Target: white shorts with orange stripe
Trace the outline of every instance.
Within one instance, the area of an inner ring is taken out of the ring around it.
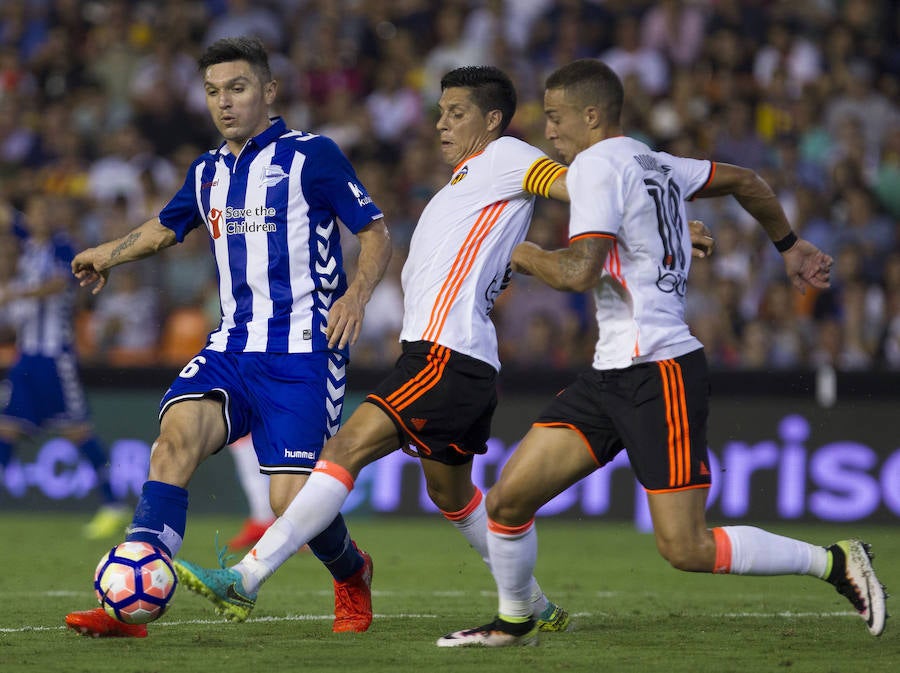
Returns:
[[[392,371],[365,400],[377,405],[393,419],[402,440],[416,447],[421,457],[452,465],[464,464],[472,460],[473,455],[486,453],[493,414],[497,404],[496,370],[486,363],[428,341],[403,342],[403,352]]]
[[[711,482],[707,449],[707,428],[709,389],[708,368],[703,350],[699,349],[676,358],[639,364],[624,369],[590,370],[561,392],[536,420],[535,425],[545,427],[568,427],[576,430],[584,437],[589,449],[600,466],[607,464],[623,449],[627,451],[635,476],[648,492],[662,492],[708,487]]]

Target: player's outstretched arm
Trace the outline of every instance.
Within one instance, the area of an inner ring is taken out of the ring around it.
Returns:
[[[830,271],[833,261],[831,257],[809,242],[799,238],[793,232],[782,207],[770,186],[754,170],[729,164],[717,163],[715,173],[708,186],[696,195],[700,198],[732,194],[741,206],[758,221],[783,257],[788,276],[794,286],[802,293],[808,285],[817,288],[829,288]]]
[[[92,294],[96,294],[105,286],[111,267],[150,256],[162,249],[169,247],[177,242],[175,231],[162,225],[156,217],[119,238],[85,250],[76,255],[71,264],[72,271],[82,287],[93,285]]]
[[[360,249],[356,273],[345,294],[334,302],[329,312],[326,334],[330,348],[343,347],[355,343],[359,335],[366,306],[376,286],[382,279],[392,253],[390,234],[383,218],[379,218],[359,232]]]

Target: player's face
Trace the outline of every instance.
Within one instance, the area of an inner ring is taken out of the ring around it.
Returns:
[[[590,146],[589,127],[582,109],[567,102],[564,89],[546,89],[544,99],[544,109],[546,120],[545,137],[552,142],[554,147],[565,162],[570,163],[578,153]]]
[[[269,107],[274,100],[276,88],[276,82],[261,82],[257,74],[246,61],[240,60],[216,64],[207,68],[204,74],[204,83],[207,107],[215,125],[234,153],[240,150],[248,139],[265,130],[269,124]]]
[[[471,97],[469,89],[462,87],[450,87],[444,90],[438,103],[440,114],[436,127],[439,133],[442,155],[447,164],[455,166],[471,156],[483,150],[495,137],[496,121],[491,113],[483,114]]]
[[[46,198],[39,196],[34,196],[29,199],[25,209],[25,217],[26,225],[30,233],[34,238],[44,240],[50,237],[52,230],[52,207],[50,203]]]

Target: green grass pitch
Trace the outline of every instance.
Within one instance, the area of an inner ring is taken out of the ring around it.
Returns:
[[[439,517],[412,519],[347,517],[354,537],[373,555],[375,621],[367,634],[331,634],[332,593],[329,575],[308,552],[293,557],[263,588],[256,609],[247,624],[231,624],[217,618],[205,600],[179,588],[167,615],[151,625],[147,639],[95,639],[80,637],[62,627],[65,612],[96,606],[90,581],[98,559],[113,543],[86,542],[79,536],[86,514],[0,514],[0,599],[0,671],[55,673],[253,672],[491,672],[662,671],[666,673],[790,671],[794,673],[895,673],[900,670],[900,620],[889,620],[884,636],[873,639],[845,600],[824,583],[807,577],[759,578],[695,575],[675,572],[657,555],[652,536],[635,532],[630,523],[539,519],[540,554],[537,575],[546,593],[575,614],[576,630],[565,634],[544,634],[538,648],[486,650],[437,649],[433,641],[445,632],[482,624],[494,615],[496,597],[487,568],[453,528]],[[822,544],[855,534],[873,543],[879,577],[900,592],[900,530],[897,526],[777,526],[771,530]],[[237,517],[191,517],[182,556],[206,564],[215,564],[214,536],[226,539],[240,526]]]

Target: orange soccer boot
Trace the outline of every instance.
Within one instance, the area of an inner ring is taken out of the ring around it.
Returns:
[[[371,598],[371,585],[373,569],[373,563],[369,553],[359,550],[365,562],[363,567],[352,576],[344,581],[334,581],[335,617],[333,624],[333,632],[365,632],[370,626],[373,618]]]
[[[143,624],[128,624],[117,620],[108,615],[101,606],[90,610],[73,612],[68,614],[65,619],[66,626],[82,635],[96,637],[128,637],[143,638],[148,636],[147,626]]]

